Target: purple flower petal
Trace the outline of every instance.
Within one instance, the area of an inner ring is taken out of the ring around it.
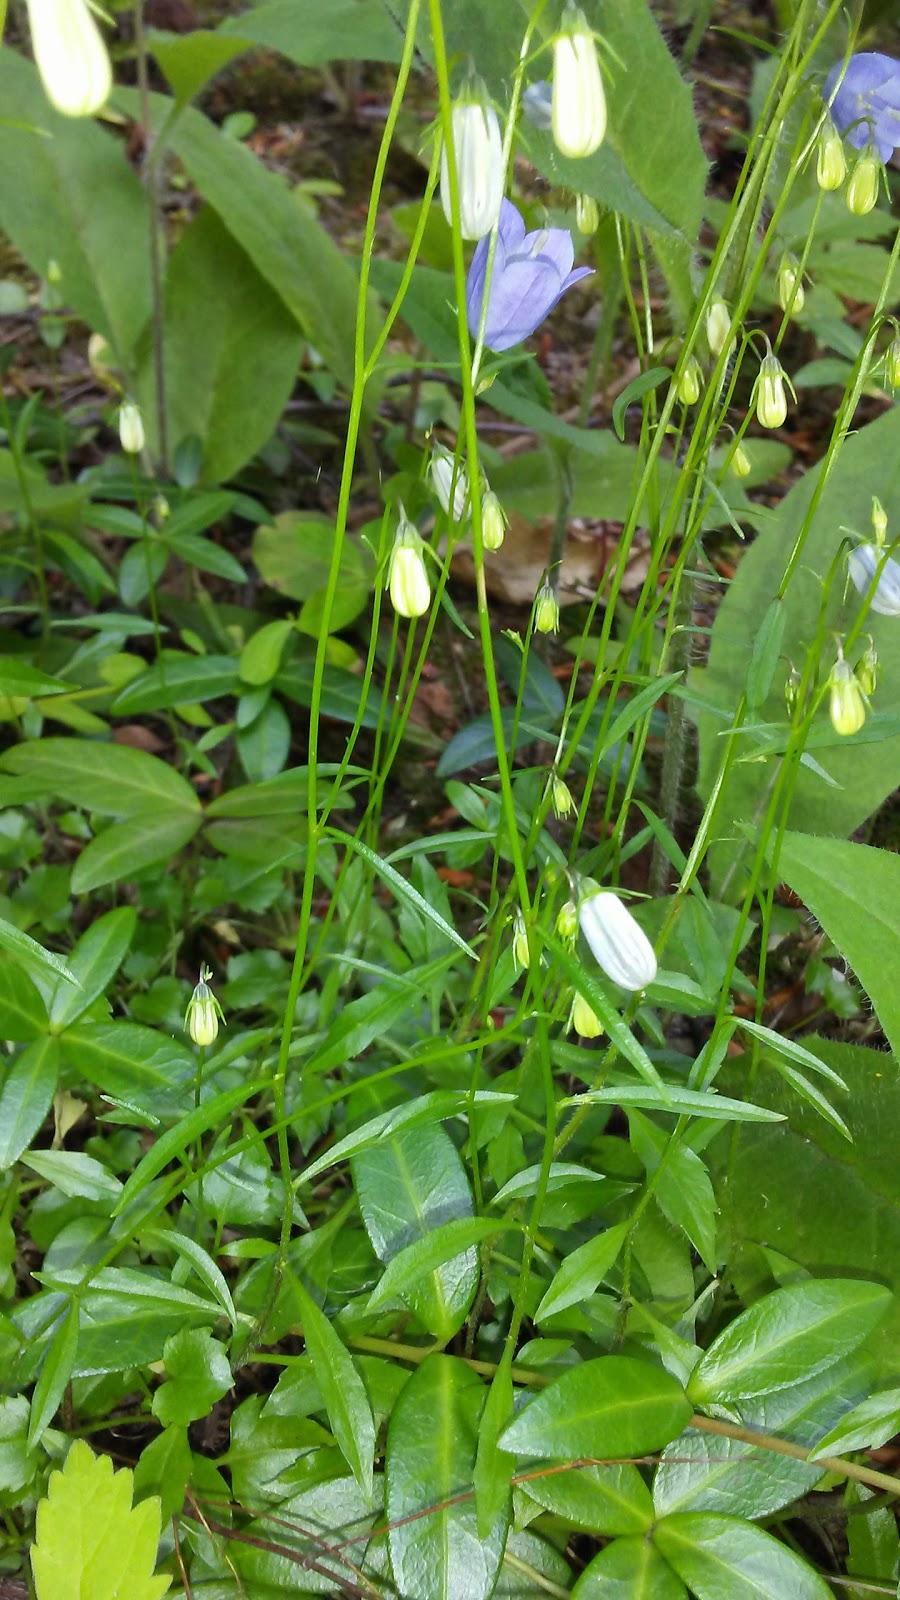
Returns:
[[[519,249],[525,237],[525,222],[513,204],[505,196],[502,202],[499,223],[499,236],[507,252],[511,253]]]
[[[530,336],[555,306],[567,288],[592,272],[588,267],[571,271],[574,253],[571,235],[564,229],[538,230],[526,235],[524,222],[514,206],[504,199],[499,222],[499,232],[491,277],[484,336],[487,347],[496,352],[506,351]],[[484,238],[476,247],[466,282],[466,308],[470,332],[477,337],[482,311],[490,239]]]
[[[571,236],[565,229],[546,229],[528,233],[515,253],[515,258],[528,257],[551,262],[561,277],[565,277],[572,267],[574,259],[574,248]]]
[[[863,149],[871,142],[875,144],[882,160],[887,160],[900,140],[900,62],[889,56],[876,52],[862,52],[851,57],[841,78],[842,64],[836,65],[828,75],[824,90],[826,100],[831,99],[831,115],[836,125],[855,149]]]

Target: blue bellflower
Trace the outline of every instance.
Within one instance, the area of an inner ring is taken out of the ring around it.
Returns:
[[[879,52],[862,52],[851,57],[830,106],[832,120],[854,148],[862,150],[872,141],[883,163],[887,161],[896,147],[900,146],[900,61]],[[830,72],[824,87],[824,97],[828,102],[841,74],[842,64],[837,64]]]
[[[525,222],[513,204],[503,199],[490,285],[484,342],[493,352],[504,352],[533,334],[569,287],[593,271],[585,267],[573,270],[574,246],[568,230],[553,228],[526,233]],[[476,247],[468,274],[466,298],[468,322],[473,337],[477,337],[480,325],[490,238],[485,236]]]

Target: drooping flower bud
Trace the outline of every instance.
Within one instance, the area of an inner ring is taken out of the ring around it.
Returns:
[[[95,332],[89,337],[87,353],[89,366],[95,378],[106,386],[118,390],[118,385],[114,376],[113,359],[113,352],[106,338],[102,335]]]
[[[867,150],[856,161],[851,172],[846,195],[848,209],[853,214],[859,216],[866,215],[877,205],[880,183],[880,166],[871,150]]]
[[[824,191],[834,191],[842,187],[847,171],[843,142],[833,122],[828,118],[824,123],[820,131],[817,149],[816,174],[819,187]]]
[[[573,900],[567,900],[560,909],[556,919],[556,932],[561,940],[570,944],[575,938],[578,928],[578,908]]]
[[[568,0],[560,31],[554,39],[554,65],[552,89],[552,125],[554,140],[562,155],[575,159],[586,157],[598,149],[605,135],[607,123],[606,100],[595,42],[590,28],[582,11]]]
[[[103,107],[112,89],[112,76],[109,56],[104,41],[85,0],[27,0],[34,58],[47,96],[53,106],[62,114],[75,117],[93,115]]]
[[[789,714],[793,715],[797,705],[802,678],[800,673],[792,662],[784,689],[785,701]]]
[[[593,1009],[580,993],[576,993],[573,1001],[570,1018],[570,1027],[582,1038],[591,1039],[600,1036],[604,1031],[603,1026]]]
[[[841,654],[832,669],[829,680],[830,689],[829,714],[835,732],[842,737],[854,735],[863,727],[866,715],[865,701],[861,687],[851,667]]]
[[[499,219],[505,176],[501,134],[497,114],[488,101],[484,85],[474,80],[452,109],[451,117],[457,179],[461,234],[464,239],[479,240],[489,233]],[[444,147],[441,160],[441,200],[447,221],[452,224],[448,158]]]
[[[220,1020],[224,1023],[225,1019],[219,1004],[209,987],[208,981],[212,975],[211,970],[205,964],[201,966],[199,980],[193,991],[185,1016],[185,1026],[193,1042],[202,1048],[212,1046],[218,1034]]]
[[[631,991],[641,990],[654,981],[657,971],[656,957],[650,941],[624,903],[611,891],[598,890],[582,900],[579,910],[580,928],[596,960],[605,973],[622,988]]]
[[[742,444],[738,444],[731,458],[731,470],[738,478],[746,478],[752,470],[752,464],[746,450]]]
[[[869,697],[874,694],[877,684],[878,655],[873,639],[869,635],[866,649],[856,665],[855,670],[856,679],[864,696]]]
[[[876,546],[880,548],[884,545],[888,523],[888,518],[883,506],[877,496],[872,496],[872,504],[871,519],[875,535]]]
[[[900,331],[897,331],[885,355],[885,368],[888,382],[893,390],[900,388]]]
[[[870,610],[881,615],[896,617],[900,615],[900,564],[894,558],[885,555],[883,549],[872,543],[863,543],[851,551],[848,557],[848,566],[851,579],[858,592],[864,597],[869,594],[873,582],[878,574],[877,583],[870,601]]]
[[[783,312],[788,313],[792,312],[797,313],[802,310],[805,300],[805,293],[802,283],[798,260],[792,253],[786,253],[782,258],[777,275],[778,302]]]
[[[499,550],[503,543],[508,520],[498,499],[493,490],[487,489],[482,500],[482,541],[485,550],[492,552]]]
[[[702,372],[697,358],[692,355],[688,359],[677,385],[678,398],[684,405],[689,406],[696,404],[700,396],[701,388]]]
[[[530,967],[530,954],[526,924],[521,910],[516,910],[513,921],[513,955],[519,969],[526,970]]]
[[[599,207],[593,196],[582,194],[578,194],[576,202],[576,225],[580,233],[586,237],[593,235],[599,227]]]
[[[462,521],[468,509],[469,497],[469,484],[465,466],[461,464],[456,470],[453,454],[439,444],[435,444],[429,471],[433,487],[443,510],[450,515],[452,489],[452,516],[455,521]]]
[[[536,596],[534,616],[534,627],[536,631],[545,634],[554,634],[558,632],[560,611],[558,601],[549,581],[545,579],[542,583]]]
[[[762,360],[756,382],[756,412],[759,423],[765,428],[774,429],[781,427],[786,420],[787,412],[787,403],[784,386],[785,373],[777,357],[770,350]]]
[[[126,454],[137,455],[145,448],[145,434],[141,412],[136,403],[130,400],[124,400],[119,409],[118,420],[119,439],[123,450]]]
[[[719,356],[729,340],[731,331],[731,315],[726,301],[718,295],[712,302],[707,312],[706,323],[707,340],[713,356]]]
[[[422,553],[423,543],[417,530],[407,518],[401,506],[401,516],[390,559],[389,574],[389,588],[392,604],[398,614],[409,619],[417,618],[429,610],[431,598],[430,585]]]
[[[575,808],[575,803],[569,787],[561,778],[554,774],[551,783],[551,800],[552,808],[557,819],[562,819],[568,816]]]

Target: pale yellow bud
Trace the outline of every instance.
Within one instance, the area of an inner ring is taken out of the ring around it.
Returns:
[[[569,1],[563,19],[562,29],[554,40],[554,61],[551,115],[554,140],[561,153],[570,158],[586,158],[600,147],[606,131],[607,121],[606,102],[598,56],[592,33],[582,12]]]
[[[888,348],[885,358],[886,375],[891,388],[895,390],[900,388],[900,333],[897,333]]]
[[[450,515],[452,494],[452,515],[455,521],[462,521],[468,508],[469,494],[468,476],[465,467],[461,464],[456,468],[453,455],[442,446],[437,443],[434,447],[430,468],[431,481],[443,510]]]
[[[581,994],[577,992],[573,1002],[571,1014],[571,1025],[574,1031],[582,1038],[591,1039],[598,1037],[604,1032],[603,1026],[596,1014]]]
[[[485,550],[495,552],[502,546],[508,521],[499,500],[493,490],[488,489],[482,500],[482,542]]]
[[[874,156],[867,151],[856,162],[851,173],[847,191],[847,206],[852,214],[860,216],[865,215],[873,209],[877,203],[880,183],[880,167]]]
[[[396,535],[389,568],[389,592],[394,609],[400,615],[410,620],[426,613],[430,607],[431,597],[430,585],[422,553],[422,540],[416,529],[407,519],[401,508],[401,520]]]
[[[819,137],[816,170],[818,184],[823,191],[834,191],[841,187],[846,176],[847,169],[843,141],[830,118],[823,126]]]
[[[514,916],[513,927],[513,953],[517,966],[524,971],[530,967],[530,953],[526,925],[521,911],[517,910]]]
[[[591,195],[579,194],[576,201],[576,225],[580,233],[586,237],[593,235],[599,227],[599,208],[597,202]]]
[[[777,276],[778,300],[781,308],[785,313],[801,311],[805,298],[797,257],[789,253],[782,257]]]
[[[738,444],[731,459],[731,470],[738,478],[746,478],[752,470],[752,464],[746,450],[742,444]]]
[[[212,1046],[218,1034],[220,1019],[224,1022],[220,1006],[209,988],[208,980],[211,976],[211,970],[205,965],[201,967],[199,981],[194,990],[188,1005],[185,1020],[185,1025],[193,1042],[201,1048]]]
[[[707,341],[714,356],[720,355],[730,338],[731,326],[731,316],[727,303],[720,297],[716,297],[712,302],[707,313],[706,324]]]
[[[858,662],[855,669],[855,675],[861,691],[864,696],[868,697],[874,694],[877,684],[878,657],[874,642],[870,636],[866,650]]]
[[[689,406],[696,404],[700,397],[702,374],[700,366],[696,357],[690,355],[678,382],[677,389],[678,397],[684,405]]]
[[[60,114],[77,117],[93,115],[103,107],[112,89],[111,66],[106,46],[85,0],[28,0],[28,12],[34,57],[48,99]]]
[[[120,407],[118,418],[119,437],[122,448],[127,454],[137,455],[143,450],[145,442],[144,426],[140,409],[133,401],[125,400]]]
[[[787,403],[784,385],[784,372],[779,361],[773,354],[769,353],[763,359],[756,382],[756,412],[759,423],[765,428],[774,429],[781,427],[786,420],[787,412]]]
[[[559,820],[567,817],[575,808],[575,803],[568,786],[559,776],[554,776],[551,783],[551,803],[555,815]]]
[[[563,904],[556,918],[556,931],[560,939],[567,943],[572,943],[578,931],[578,908],[574,901],[568,900]]]
[[[878,498],[873,495],[872,500],[871,520],[875,535],[876,546],[880,547],[884,545],[888,523],[888,518],[883,506]]]
[[[549,583],[545,579],[538,592],[535,603],[534,624],[535,630],[543,634],[555,634],[559,628],[559,618],[560,614],[558,601]]]
[[[862,690],[853,670],[841,655],[832,669],[829,682],[830,686],[829,715],[835,732],[842,736],[850,736],[856,733],[863,727],[866,716],[866,708]]]

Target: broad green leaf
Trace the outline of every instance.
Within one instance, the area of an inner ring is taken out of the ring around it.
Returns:
[[[106,1202],[111,1208],[122,1192],[122,1182],[99,1161],[81,1151],[57,1150],[30,1151],[21,1158],[24,1164],[44,1178],[62,1193],[71,1197],[79,1196],[95,1202]]]
[[[524,1407],[500,1438],[502,1446],[525,1458],[564,1460],[583,1457],[615,1460],[656,1451],[679,1434],[690,1418],[691,1408],[680,1384],[670,1375],[650,1363],[623,1356],[607,1356],[585,1361],[565,1372]]]
[[[169,864],[192,839],[201,825],[200,814],[182,811],[171,814],[138,813],[105,828],[82,851],[73,869],[71,885],[73,894],[85,894],[125,878],[134,877],[158,863]]]
[[[204,1328],[185,1328],[174,1334],[166,1342],[163,1353],[166,1380],[153,1395],[152,1410],[165,1429],[174,1425],[187,1425],[207,1415],[215,1403],[232,1388],[232,1372],[224,1347]]]
[[[352,1359],[331,1323],[311,1298],[297,1278],[293,1278],[293,1291],[299,1300],[304,1340],[310,1356],[333,1434],[366,1500],[372,1500],[375,1444],[375,1427],[365,1387]]]
[[[190,1144],[210,1129],[218,1127],[243,1103],[264,1087],[264,1083],[251,1080],[217,1094],[186,1115],[155,1142],[128,1179],[114,1213],[119,1215],[171,1161],[183,1155]]]
[[[573,1527],[608,1536],[646,1533],[654,1519],[653,1503],[648,1489],[637,1467],[629,1462],[614,1464],[602,1464],[573,1468],[568,1471],[528,1476],[522,1485],[531,1498]]]
[[[405,1128],[351,1158],[354,1183],[363,1220],[376,1255],[386,1263],[415,1240],[425,1238],[435,1227],[455,1219],[472,1217],[472,1200],[460,1156],[446,1132],[432,1123],[415,1129]],[[433,1271],[402,1297],[427,1330],[444,1343],[459,1329],[473,1299],[478,1279],[477,1254],[471,1246]]]
[[[26,1399],[21,1396],[0,1398],[0,1488],[5,1494],[20,1491],[32,1481],[39,1467],[43,1466],[45,1458],[42,1452],[29,1448],[28,1435],[30,1408]]]
[[[381,1143],[402,1130],[437,1122],[466,1112],[471,1101],[476,1105],[509,1105],[516,1099],[515,1095],[494,1091],[476,1091],[473,1097],[465,1090],[435,1090],[422,1095],[416,1100],[379,1114],[340,1140],[301,1173],[295,1183],[309,1183],[340,1160],[348,1159]]]
[[[164,650],[159,660],[122,689],[113,702],[112,713],[116,716],[140,716],[152,711],[190,703],[201,703],[235,694],[238,688],[238,671],[236,657],[223,655],[200,656],[187,652]]]
[[[193,1083],[196,1068],[193,1054],[185,1045],[154,1030],[137,1024],[118,1022],[96,1024],[83,1020],[72,1025],[60,1038],[66,1063],[78,1074],[116,1100],[137,1108],[156,1120],[173,1120],[183,1114],[188,1103],[187,1086]]]
[[[0,1088],[0,1171],[6,1170],[17,1161],[39,1130],[50,1108],[57,1085],[59,1066],[59,1049],[55,1040],[46,1035],[28,1046],[7,1070]]]
[[[0,760],[0,767],[41,782],[48,797],[62,799],[100,815],[124,817],[153,810],[157,818],[168,813],[199,813],[199,802],[193,788],[174,769],[155,756],[125,746],[80,739],[46,738],[9,749]]]
[[[845,440],[819,502],[785,598],[787,640],[812,640],[819,624],[825,578],[847,528],[860,526],[860,507],[870,507],[873,494],[880,498],[892,527],[900,526],[900,479],[894,469],[900,443],[900,411],[893,409]],[[727,587],[713,627],[708,667],[694,677],[702,698],[730,716],[743,688],[751,649],[762,616],[775,595],[818,486],[822,463],[805,473],[761,526],[757,537],[743,553],[736,578]],[[839,787],[830,787],[814,772],[802,767],[797,772],[790,812],[790,828],[818,836],[827,851],[835,839],[850,836],[900,783],[900,732],[866,743],[838,738],[818,755],[822,765]],[[710,855],[717,884],[728,875],[728,897],[734,900],[743,892],[743,873],[734,863],[748,851],[743,825],[751,826],[771,782],[776,757],[736,764],[722,792],[720,816],[728,817],[730,841],[717,844]],[[708,800],[723,757],[722,723],[713,711],[701,711],[699,785],[702,800]],[[885,682],[900,681],[900,637],[892,618],[870,613],[864,626],[873,636]],[[858,614],[861,602],[851,584],[844,601],[845,577],[839,570],[826,613],[827,627],[846,630]],[[787,728],[783,691],[788,667],[786,656],[777,671],[772,689],[753,720]],[[814,731],[830,729],[825,705],[814,722]],[[754,750],[750,737],[741,742],[748,757]]]
[[[278,515],[271,524],[264,524],[257,529],[253,542],[253,559],[264,581],[278,593],[305,602],[298,624],[301,631],[317,638],[321,617],[321,602],[329,581],[335,541],[335,526],[333,520],[307,512],[288,511]],[[367,546],[351,538],[344,538],[342,545],[334,608],[329,631],[337,632],[355,619],[369,600],[374,580],[374,562]],[[312,611],[313,601],[319,617]]]
[[[208,1306],[204,1311],[188,1304],[174,1303],[163,1297],[158,1305],[154,1300],[121,1294],[95,1293],[89,1291],[82,1296],[77,1358],[73,1374],[75,1378],[110,1373],[120,1373],[161,1360],[166,1342],[178,1328],[213,1324],[216,1310]]]
[[[284,767],[289,755],[292,737],[291,722],[279,699],[272,698],[253,721],[239,730],[236,737],[237,751],[244,770],[251,781],[266,781],[276,776]]]
[[[716,1200],[708,1171],[700,1157],[686,1144],[674,1141],[648,1119],[632,1108],[629,1113],[630,1144],[651,1178],[655,1176],[654,1197],[661,1210],[673,1226],[681,1228],[691,1242],[712,1275],[716,1273]]]
[[[715,1403],[730,1402],[787,1387],[828,1368],[857,1348],[884,1317],[891,1302],[890,1292],[880,1285],[856,1280],[833,1279],[798,1283],[766,1295],[730,1323],[711,1345],[693,1371],[686,1390],[695,1406],[705,1407]]]
[[[8,1041],[29,1041],[37,1039],[47,1032],[48,1024],[47,1011],[40,993],[21,966],[8,956],[0,956],[0,1037]],[[77,993],[73,985],[60,978],[61,982],[71,995]]]
[[[79,985],[77,989],[62,979],[58,982],[50,1004],[50,1021],[54,1031],[61,1031],[75,1021],[100,995],[104,994],[129,950],[137,922],[136,910],[130,906],[122,906],[99,916],[79,939],[69,958],[69,969]]]
[[[222,32],[199,28],[187,33],[173,33],[153,28],[148,33],[148,45],[171,86],[179,106],[189,103],[214,76],[246,49],[245,41],[240,38],[230,38]]]
[[[368,1310],[373,1312],[396,1298],[405,1298],[425,1278],[442,1266],[470,1249],[498,1236],[516,1225],[481,1217],[462,1217],[434,1228],[423,1237],[415,1240],[392,1257],[378,1285],[369,1297]]]
[[[614,1540],[589,1562],[572,1591],[572,1600],[687,1600],[687,1591],[680,1579],[648,1539],[632,1535]],[[718,1595],[718,1600],[726,1600],[726,1590]]]
[[[892,980],[893,964],[885,955],[900,948],[900,859],[896,854],[866,845],[790,832],[784,837],[779,858],[779,874],[801,898],[854,971],[869,996],[895,1053],[900,1052],[900,997]]]
[[[127,1467],[115,1472],[110,1457],[96,1456],[83,1440],[76,1440],[69,1449],[64,1468],[50,1474],[47,1496],[37,1506],[36,1541],[30,1553],[38,1600],[80,1600],[89,1594],[92,1600],[120,1600],[126,1593],[129,1600],[160,1600],[172,1583],[170,1576],[153,1576],[160,1533],[160,1505],[154,1496],[132,1508],[133,1474]]]
[[[403,35],[386,14],[380,0],[306,0],[302,13],[298,11],[294,0],[268,0],[238,15],[227,17],[218,30],[219,37],[235,34],[264,48],[278,51],[300,65],[318,67],[332,61],[359,60],[399,62]]]
[[[37,1444],[56,1413],[73,1372],[77,1353],[79,1316],[77,1302],[73,1300],[47,1348],[34,1391],[28,1433],[29,1448]]]
[[[118,133],[108,132],[92,119],[60,116],[50,105],[35,68],[7,47],[0,54],[0,97],[5,111],[0,133],[0,224],[39,278],[44,276],[51,258],[59,264],[61,298],[89,327],[105,334],[125,365],[150,315],[149,210],[146,195]],[[25,170],[30,177],[26,186],[19,179]]]
[[[8,655],[0,659],[0,697],[20,697],[37,698],[77,691],[77,686],[49,675],[14,656]]]
[[[292,817],[305,808],[308,789],[308,769],[304,767],[290,768],[274,778],[258,783],[241,785],[229,790],[212,800],[207,808],[207,817],[239,819],[270,816]],[[329,768],[323,765],[319,769],[320,775],[330,776]]]
[[[265,624],[254,632],[244,646],[240,656],[239,671],[241,683],[257,687],[271,682],[278,670],[284,648],[294,629],[294,624],[291,618],[280,618]]]
[[[397,1400],[388,1430],[385,1471],[391,1562],[400,1593],[422,1600],[447,1600],[464,1594],[467,1600],[487,1600],[493,1591],[501,1561],[506,1529],[502,1512],[485,1538],[480,1538],[473,1500],[469,1497],[457,1504],[447,1504],[473,1481],[479,1421],[487,1392],[483,1383],[460,1359],[433,1354],[415,1371]]]
[[[539,1322],[591,1296],[615,1263],[629,1229],[629,1223],[621,1223],[610,1227],[565,1256],[535,1313],[535,1320]]]
[[[294,383],[303,341],[296,319],[212,209],[200,213],[181,234],[168,263],[165,296],[165,368],[170,450],[187,437],[198,435],[203,442],[200,483],[227,482],[266,444],[276,427]],[[153,358],[149,348],[136,384],[153,441]]]
[[[28,970],[35,970],[45,977],[61,976],[68,982],[74,985],[78,982],[61,957],[49,951],[17,927],[4,919],[0,919],[0,949],[4,950]]]
[[[740,1519],[708,1513],[666,1516],[656,1525],[653,1537],[658,1550],[700,1600],[756,1600],[829,1600],[832,1591],[803,1559],[766,1532]]]
[[[622,1085],[595,1090],[589,1090],[580,1095],[566,1098],[562,1103],[571,1106],[584,1102],[650,1109],[675,1115],[683,1114],[717,1120],[770,1124],[784,1120],[782,1114],[748,1102],[739,1101],[714,1092],[695,1091],[675,1085],[667,1086],[665,1099],[652,1087],[641,1085]]]
[[[427,920],[458,948],[474,961],[477,957],[471,947],[456,930],[400,873],[361,840],[353,838],[341,830],[328,829],[329,836],[341,842],[368,862],[391,890],[397,900],[413,909]]]

